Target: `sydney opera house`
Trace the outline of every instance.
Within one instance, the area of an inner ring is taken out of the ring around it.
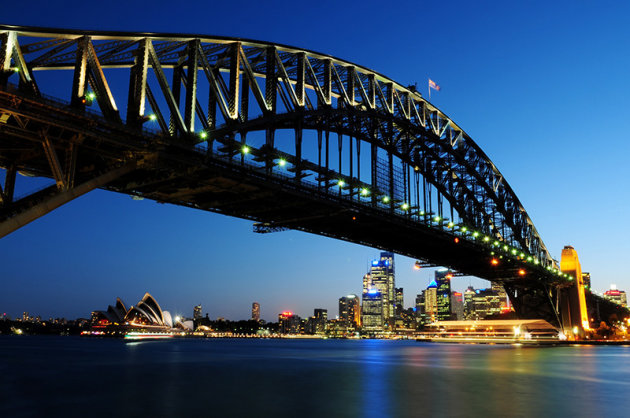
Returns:
[[[106,311],[96,311],[92,312],[91,326],[91,331],[85,334],[91,335],[112,336],[123,336],[127,338],[135,336],[149,336],[157,337],[162,336],[167,337],[172,336],[172,332],[176,328],[180,330],[191,329],[192,325],[191,321],[182,322],[178,321],[173,321],[171,314],[167,311],[163,311],[155,298],[148,293],[134,306],[127,308],[123,301],[118,297],[114,306],[110,305]]]

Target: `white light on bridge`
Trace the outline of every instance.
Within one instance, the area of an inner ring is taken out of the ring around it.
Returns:
[[[343,187],[345,184],[346,183],[342,180],[338,180],[338,185],[339,187]]]
[[[148,116],[149,120],[154,121],[158,118],[156,116],[155,114],[151,114]]]
[[[387,203],[391,200],[390,199],[388,196],[384,196],[383,198],[383,202],[386,203]]]
[[[286,164],[286,160],[282,159],[281,158],[278,162],[278,164],[280,167],[284,167]]]
[[[409,205],[406,203],[405,203],[401,206],[402,210],[406,210],[405,211],[409,209]]]
[[[361,195],[364,196],[368,196],[369,194],[369,190],[367,188],[363,188],[361,191]]]

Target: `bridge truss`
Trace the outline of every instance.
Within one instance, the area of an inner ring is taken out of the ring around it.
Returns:
[[[0,237],[94,188],[103,188],[140,197],[252,219],[258,232],[298,229],[386,249],[488,279],[502,281],[513,300],[537,294],[542,305],[553,306],[554,289],[571,285],[571,277],[561,273],[512,188],[486,154],[457,124],[410,86],[406,87],[370,69],[320,53],[277,44],[234,38],[171,34],[95,32],[0,26],[0,165],[5,171],[5,183],[0,193]],[[17,173],[53,179],[54,184],[20,199],[13,198]]]

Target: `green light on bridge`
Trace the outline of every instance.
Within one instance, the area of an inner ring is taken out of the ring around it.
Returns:
[[[158,117],[154,114],[150,114],[148,117],[150,121],[155,121],[157,118]]]
[[[484,236],[483,241],[485,242],[487,242],[491,239],[487,236]]]
[[[384,196],[383,199],[382,199],[384,203],[388,203],[390,200],[391,199],[387,196]]]
[[[453,222],[449,222],[447,226],[449,227],[447,228],[451,228],[455,225],[454,224]]]
[[[472,235],[475,239],[476,238],[479,236],[479,232],[475,231],[474,231]]]
[[[344,187],[345,183],[346,182],[340,179],[337,184],[340,187]]]
[[[401,207],[403,211],[404,210],[405,211],[409,209],[409,204],[405,203],[403,203]]]
[[[244,146],[241,148],[242,153],[244,154],[248,154],[250,152],[250,148],[246,145],[242,145]]]
[[[467,231],[467,226],[466,228],[465,226],[461,228],[461,232],[464,233],[468,232]]]
[[[96,97],[95,93],[93,92],[89,92],[91,93],[88,93],[87,97],[91,100],[95,99]]]
[[[367,188],[362,188],[361,193],[362,196],[368,196],[370,192],[369,191]]]
[[[434,216],[434,221],[439,223],[441,220],[442,219],[438,216],[436,216],[435,218]]]
[[[201,132],[200,132],[199,136],[201,137],[199,138],[206,139],[208,135],[207,136],[207,132],[203,131]]]
[[[285,166],[287,162],[286,160],[281,158],[280,160],[279,158],[278,164],[280,167],[284,167]]]

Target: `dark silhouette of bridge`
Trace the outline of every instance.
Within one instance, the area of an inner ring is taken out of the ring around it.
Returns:
[[[520,317],[541,317],[562,325],[561,298],[582,279],[560,269],[548,251],[528,215],[509,184],[485,153],[459,126],[417,92],[367,68],[324,54],[277,44],[242,39],[175,34],[94,32],[7,26],[0,26],[0,165],[5,171],[5,185],[0,191],[0,238],[94,188],[253,220],[256,233],[296,229],[387,250],[503,284]],[[51,185],[16,200],[14,192],[16,173],[55,180]],[[563,326],[581,326],[574,319]]]

